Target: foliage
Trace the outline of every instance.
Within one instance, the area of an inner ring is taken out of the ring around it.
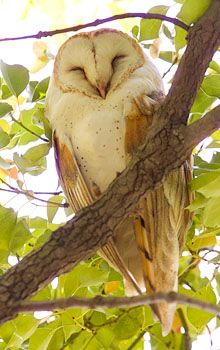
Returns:
[[[83,349],[143,349],[143,335],[145,331],[149,332],[151,341],[152,349],[171,349],[176,350],[185,349],[186,332],[193,340],[204,330],[207,324],[214,316],[201,310],[178,306],[173,326],[173,331],[166,337],[162,338],[160,324],[154,321],[150,307],[139,307],[128,309],[100,310],[73,309],[51,313],[39,320],[34,314],[21,314],[15,320],[8,322],[0,327],[0,349],[60,350]],[[24,192],[28,200],[36,202],[30,195],[35,195],[31,190],[26,191],[25,175],[37,178],[36,182],[40,182],[40,175],[47,170],[48,156],[51,146],[51,130],[44,113],[44,101],[49,80],[46,76],[38,82],[23,65],[9,65],[1,60],[0,97],[0,146],[2,153],[0,160],[0,177],[3,181],[1,189],[9,190],[13,189],[4,183],[12,184],[18,191]],[[218,237],[220,233],[220,156],[218,152],[220,145],[220,132],[216,131],[202,146],[194,150],[194,179],[190,187],[197,194],[189,209],[194,212],[193,223],[188,233],[184,254],[180,259],[179,278],[179,289],[182,293],[215,303],[220,291],[219,284],[220,279],[219,266]],[[0,209],[0,269],[3,274],[10,266],[8,258],[14,256],[19,260],[30,251],[44,243],[52,231],[63,223],[56,224],[54,220],[58,209],[68,216],[71,210],[59,208],[66,201],[61,193],[48,198],[46,217],[21,216],[2,199]],[[116,272],[100,257],[97,255],[80,264],[67,274],[59,277],[57,286],[50,284],[33,297],[33,300],[46,300],[75,295],[91,297],[98,294],[120,296],[125,293],[121,276]],[[150,48],[151,54],[169,64],[177,65],[181,57],[182,51],[186,43],[184,30],[155,20],[144,20],[134,26],[131,32],[145,48]],[[216,60],[212,60],[191,111],[190,123],[202,117],[215,103],[220,97],[220,67]],[[175,2],[180,3],[179,18],[188,24],[194,23],[208,7],[210,1],[185,0]],[[211,278],[202,277],[200,270],[201,262],[210,267]],[[169,7],[162,5],[151,8],[151,12],[165,14],[169,12]],[[169,51],[160,50],[159,36],[169,45]],[[52,59],[44,53],[37,55],[43,59],[40,69]],[[167,80],[172,78],[173,70],[165,76]],[[185,327],[185,333],[181,333],[181,327]],[[207,154],[211,155],[207,161]]]

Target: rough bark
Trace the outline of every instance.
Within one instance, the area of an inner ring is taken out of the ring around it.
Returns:
[[[186,128],[185,123],[205,71],[212,56],[220,42],[220,0],[213,0],[211,7],[196,25],[190,30],[188,48],[177,71],[172,87],[162,107],[158,113],[158,118],[149,131],[145,144],[127,169],[115,180],[106,193],[96,202],[91,206],[84,209],[65,225],[54,232],[47,243],[27,256],[0,278],[0,323],[16,316],[16,311],[23,300],[37,291],[56,276],[70,269],[81,260],[95,252],[100,247],[105,244],[123,218],[133,209],[143,194],[159,185],[164,176],[177,167],[188,157],[193,147],[208,134],[198,127],[202,124],[198,122],[197,137],[189,139],[188,134],[192,135],[192,126]],[[214,122],[212,126],[206,129],[210,132],[219,126],[219,108],[212,118],[205,119]],[[204,41],[205,49],[201,45]],[[193,131],[197,127],[195,123]]]
[[[188,41],[186,50],[182,58],[177,71],[174,77],[173,82],[166,99],[162,107],[162,113],[165,117],[172,118],[175,124],[186,123],[188,118],[189,112],[194,101],[199,87],[202,81],[208,65],[212,58],[213,54],[217,49],[220,43],[220,0],[213,0],[212,4],[205,14],[189,31],[188,36],[187,34]],[[168,108],[170,109],[167,115]]]

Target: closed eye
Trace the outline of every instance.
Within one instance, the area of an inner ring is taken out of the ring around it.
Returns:
[[[84,69],[80,67],[73,67],[69,70],[72,71],[84,71]]]
[[[124,58],[126,56],[124,55],[117,55],[119,56],[115,56],[112,61],[111,63],[113,70],[115,69],[120,60]]]
[[[85,72],[83,68],[81,67],[72,67],[72,68],[68,70],[71,72],[76,72],[83,73],[84,77],[85,76]]]

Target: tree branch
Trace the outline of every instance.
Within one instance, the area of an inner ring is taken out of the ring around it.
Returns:
[[[94,21],[88,23],[66,28],[50,31],[40,31],[36,34],[29,35],[25,36],[5,38],[0,38],[0,42],[6,41],[10,41],[27,39],[34,38],[39,39],[43,37],[52,36],[58,34],[70,32],[75,32],[85,28],[94,27],[98,26],[98,25],[121,19],[132,18],[155,19],[157,19],[163,21],[167,21],[176,25],[187,31],[189,30],[189,26],[176,18],[172,18],[167,16],[155,13],[141,13],[137,12],[139,13],[125,13],[116,15],[101,19],[97,19]]]
[[[213,109],[209,112],[203,117],[195,122],[189,125],[187,129],[186,141],[188,145],[192,148],[196,145],[201,141],[201,138],[204,139],[210,135],[216,130],[220,127],[220,105],[219,105]]]
[[[188,45],[191,47],[192,65],[188,50],[183,56],[183,64],[178,68],[172,89],[154,120],[146,138],[146,143],[141,147],[140,151],[133,159],[129,166],[109,187],[108,191],[103,194],[100,199],[90,206],[85,208],[76,214],[74,218],[53,233],[48,242],[22,259],[18,264],[10,269],[0,280],[0,322],[5,321],[15,316],[24,299],[30,296],[55,277],[69,270],[81,260],[91,255],[106,243],[122,220],[134,209],[143,195],[155,189],[172,169],[179,167],[190,154],[193,147],[211,132],[220,127],[219,112],[219,107],[204,118],[188,127],[185,123],[185,118],[196,95],[205,70],[208,66],[210,60],[220,42],[220,0],[214,0],[208,11],[190,31],[189,41]],[[203,69],[197,69],[194,75],[196,57],[200,58],[201,51],[204,59]],[[206,52],[201,46],[205,36]],[[193,47],[193,41],[201,44]],[[179,86],[185,87],[181,92]],[[192,130],[195,132],[192,139]],[[205,130],[200,130],[202,125]],[[177,113],[175,121],[175,110]]]
[[[177,124],[181,123],[186,124],[190,110],[196,97],[199,86],[200,86],[209,63],[211,60],[214,52],[216,51],[220,44],[220,0],[213,0],[212,4],[203,17],[199,20],[197,24],[189,29],[188,38],[188,42],[186,50],[181,60],[173,80],[172,85],[166,98],[163,105],[161,114],[167,116],[166,112],[168,107],[172,109],[172,113],[169,113],[169,117]]]
[[[43,302],[24,302],[16,308],[17,312],[49,311],[53,311],[56,309],[81,308],[97,309],[98,308],[112,308],[133,307],[145,305],[153,304],[164,301],[168,303],[172,303],[177,302],[177,303],[192,307],[199,308],[205,311],[220,315],[220,306],[209,303],[183,294],[177,293],[172,291],[168,293],[158,292],[148,296],[144,295],[140,295],[132,297],[107,297],[97,296],[93,298],[71,297],[63,299],[53,300]]]

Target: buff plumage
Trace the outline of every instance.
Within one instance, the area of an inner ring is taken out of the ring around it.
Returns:
[[[54,144],[57,169],[62,187],[74,212],[90,204],[102,194],[119,172],[123,171],[137,149],[142,144],[153,119],[153,104],[163,95],[163,85],[158,71],[135,40],[122,32],[110,29],[102,29],[95,31],[77,34],[64,43],[57,54],[46,100],[46,113],[54,131]],[[137,208],[120,226],[114,236],[100,252],[114,268],[121,272],[124,278],[126,293],[132,295],[144,292],[151,293],[158,291],[166,292],[177,289],[177,275],[179,255],[184,243],[185,234],[190,220],[188,212],[183,209],[191,202],[187,186],[191,173],[189,162],[185,162],[183,166],[171,173],[159,188],[141,200]],[[161,303],[151,307],[163,326],[163,333],[167,334],[171,328],[175,308],[174,304]],[[145,114],[139,104],[140,100],[145,101],[145,106],[149,106],[149,111]]]

